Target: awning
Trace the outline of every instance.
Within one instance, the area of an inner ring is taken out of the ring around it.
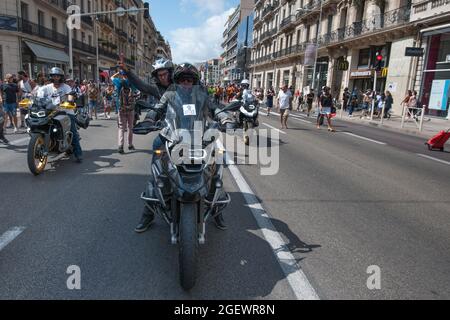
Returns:
[[[422,32],[424,37],[425,37],[438,34],[446,33],[450,32],[450,24],[446,24],[444,25],[440,25],[427,28],[420,30],[421,34]]]
[[[69,63],[69,57],[63,50],[52,48],[32,42],[26,41],[24,41],[26,44],[34,54],[35,55],[37,60],[41,61],[50,62],[65,63]]]

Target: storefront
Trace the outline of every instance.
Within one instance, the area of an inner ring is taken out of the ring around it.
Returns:
[[[30,41],[22,41],[22,69],[28,72],[31,78],[36,78],[38,73],[42,72],[47,74],[52,67],[60,67],[66,72],[68,69],[69,57],[62,49],[49,47],[42,44]]]
[[[363,70],[357,69],[359,70],[350,70],[350,81],[349,88],[351,92],[353,89],[357,89],[359,91],[363,93],[370,89],[373,90],[374,84],[374,70],[369,69]],[[377,72],[376,89],[377,92],[384,92],[386,85],[386,79],[388,68],[383,68],[382,70]]]
[[[427,51],[425,54],[425,61],[422,79],[421,89],[419,95],[422,104],[426,106],[428,114],[441,117],[445,117],[449,115],[450,96],[449,92],[450,88],[450,27],[433,30],[423,32],[423,42],[426,43]]]

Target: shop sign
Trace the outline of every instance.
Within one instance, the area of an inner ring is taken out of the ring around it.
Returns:
[[[365,70],[363,71],[353,71],[350,73],[350,77],[355,78],[364,78],[371,77],[372,75],[372,70]]]
[[[339,57],[337,61],[337,70],[341,71],[345,71],[349,69],[349,63],[348,61],[343,58],[345,57]]]
[[[387,67],[383,67],[381,71],[381,77],[387,77],[388,72],[388,68]]]
[[[405,52],[405,56],[423,56],[424,52],[424,48],[418,47],[406,47]]]

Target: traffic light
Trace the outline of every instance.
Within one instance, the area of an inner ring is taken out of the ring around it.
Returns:
[[[147,18],[145,19],[149,18],[149,4],[148,2],[144,2],[144,7],[146,10],[144,12],[144,18]]]
[[[382,67],[382,63],[383,57],[381,53],[380,52],[376,52],[375,58],[376,58],[375,62],[374,67],[376,71],[381,71]]]

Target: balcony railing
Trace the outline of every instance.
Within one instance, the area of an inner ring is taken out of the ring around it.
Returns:
[[[126,39],[128,38],[128,34],[124,31],[119,29],[116,29],[118,35]]]
[[[72,39],[72,45],[74,49],[76,49],[81,50],[81,51],[90,53],[94,55],[96,54],[96,48],[87,44],[84,43],[78,40]]]
[[[81,21],[91,26],[92,28],[93,26],[93,21],[91,17],[89,16],[81,16]]]
[[[64,44],[68,44],[68,37],[65,35],[44,27],[41,25],[36,24],[24,19],[18,18],[13,18],[8,21],[15,21],[12,19],[17,19],[15,23],[17,27],[15,30],[31,35],[37,36],[55,42]]]
[[[41,0],[47,2],[53,6],[57,7],[62,10],[66,11],[69,5],[69,2],[66,0]]]
[[[119,56],[117,54],[103,48],[99,47],[99,54],[112,59],[117,60],[119,59]]]
[[[279,6],[279,1],[274,1],[273,3],[264,8],[262,12],[261,17],[264,18],[270,13],[274,13],[275,9]]]
[[[261,34],[261,36],[259,38],[259,42],[262,42],[268,39],[276,34],[277,34],[278,30],[277,26],[276,28],[269,30]]]
[[[280,31],[287,29],[289,27],[293,26],[296,19],[294,15],[291,15],[283,19],[280,25]]]
[[[404,6],[397,9],[373,16],[368,19],[356,22],[346,27],[340,28],[332,32],[319,37],[319,45],[322,46],[354,38],[360,36],[383,30],[402,25],[409,22],[411,10],[408,6]]]
[[[104,24],[109,26],[109,27],[113,29],[114,28],[114,24],[113,21],[106,16],[99,16],[98,19],[100,22]]]

